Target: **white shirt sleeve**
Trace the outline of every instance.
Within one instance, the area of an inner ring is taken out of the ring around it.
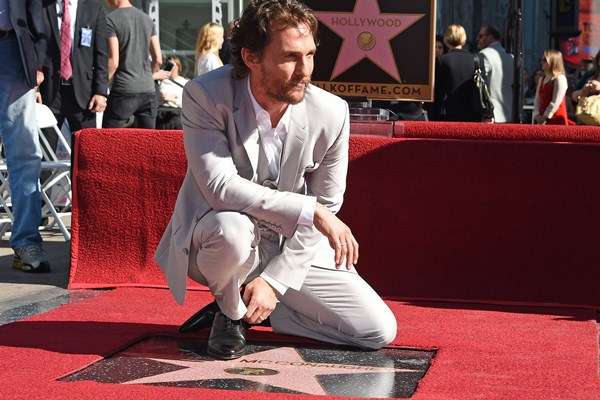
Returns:
[[[216,69],[222,66],[222,63],[219,58],[215,54],[209,53],[207,58],[205,68],[206,66],[206,72]]]
[[[285,285],[269,275],[268,273],[264,272],[262,272],[260,276],[275,290],[282,296],[284,295],[288,288],[289,287]]]
[[[540,77],[537,82],[535,95],[534,100],[532,116],[532,119],[539,115],[539,92],[543,81],[543,77]]]
[[[547,118],[551,118],[555,114],[564,98],[568,88],[568,84],[566,76],[563,74],[557,76],[554,82],[553,94],[551,102],[548,105],[545,110],[544,115]]]
[[[304,203],[300,214],[298,220],[298,225],[311,226],[313,225],[314,214],[316,206],[316,202],[317,200],[315,196],[308,196]]]

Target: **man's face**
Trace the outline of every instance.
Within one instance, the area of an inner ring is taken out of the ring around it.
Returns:
[[[488,33],[486,28],[482,27],[479,32],[477,36],[477,44],[479,49],[482,49],[487,47],[493,41],[493,37]]]
[[[296,104],[303,100],[306,88],[309,83],[314,66],[314,56],[316,48],[312,33],[305,24],[299,26],[282,29],[272,29],[271,40],[265,48],[258,62],[249,66],[252,73],[256,75],[257,80],[260,84],[262,93],[272,102]]]

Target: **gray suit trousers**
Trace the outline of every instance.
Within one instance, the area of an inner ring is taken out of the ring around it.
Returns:
[[[390,309],[367,283],[353,270],[346,270],[344,266],[338,270],[314,266],[310,266],[304,283],[298,291],[288,288],[285,294],[279,297],[279,301],[271,316],[271,325],[275,332],[306,337],[335,344],[348,345],[377,350],[393,341],[396,335],[396,320]],[[192,279],[209,287],[223,313],[233,319],[241,319],[247,310],[240,295],[240,286],[249,282],[261,273],[271,258],[280,253],[279,236],[270,231],[262,230],[248,215],[227,211],[210,211],[196,225],[192,238],[191,261],[188,274]]]

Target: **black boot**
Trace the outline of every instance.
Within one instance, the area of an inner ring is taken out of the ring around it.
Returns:
[[[217,312],[214,319],[208,342],[207,352],[209,355],[218,359],[223,359],[227,360],[241,357],[245,353],[246,341],[246,325],[243,320],[232,320],[220,312]]]

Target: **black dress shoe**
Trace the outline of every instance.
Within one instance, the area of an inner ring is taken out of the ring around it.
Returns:
[[[246,323],[242,320],[232,320],[220,312],[217,312],[214,319],[208,342],[207,353],[214,358],[226,360],[235,359],[244,355],[246,346]]]
[[[191,332],[212,326],[213,321],[216,313],[220,310],[216,302],[214,301],[207,305],[197,312],[187,320],[180,326],[179,331],[181,333]]]

